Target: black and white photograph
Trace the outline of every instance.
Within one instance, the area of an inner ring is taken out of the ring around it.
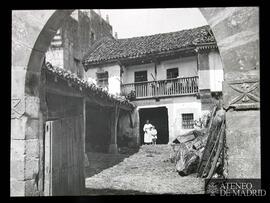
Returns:
[[[261,186],[261,150],[260,67],[259,6],[233,7],[136,8],[48,10],[11,10],[11,108],[10,149],[10,197],[47,196],[97,196],[120,195],[192,195],[215,196],[266,196],[267,190]]]

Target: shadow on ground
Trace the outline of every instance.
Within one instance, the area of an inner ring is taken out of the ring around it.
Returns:
[[[89,164],[89,166],[86,166],[85,169],[85,178],[87,178],[99,173],[106,169],[118,164],[124,160],[124,159],[129,157],[135,153],[137,153],[139,149],[137,148],[130,150],[122,152],[123,153],[113,154],[106,153],[92,152],[88,152],[86,153],[88,158]]]

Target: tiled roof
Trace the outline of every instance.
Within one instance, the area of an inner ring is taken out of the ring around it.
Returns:
[[[125,97],[113,95],[114,94],[109,94],[106,90],[100,87],[98,87],[94,84],[93,83],[91,84],[84,80],[80,78],[75,74],[65,69],[53,66],[52,66],[48,61],[44,67],[44,68],[47,73],[49,73],[73,84],[72,85],[72,86],[77,88],[81,91],[85,90],[86,92],[91,93],[89,96],[95,95],[96,97],[100,97],[100,99],[109,101],[117,104],[124,105],[130,108],[130,109],[134,109],[135,105],[125,98]]]
[[[84,56],[83,60],[83,64],[86,65],[93,63],[99,63],[109,61],[113,61],[119,59],[129,59],[139,58],[147,55],[148,54],[158,53],[180,49],[185,48],[194,47],[198,44],[209,43],[216,43],[215,39],[208,25],[200,27],[174,32],[138,37],[122,39],[104,38],[98,41],[89,49],[88,53]]]

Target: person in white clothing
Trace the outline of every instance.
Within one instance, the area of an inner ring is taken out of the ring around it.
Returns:
[[[150,131],[150,130],[152,126],[152,124],[148,121],[150,120],[146,120],[146,123],[143,128],[144,134],[144,143],[147,144],[151,144],[152,142],[152,135]]]
[[[152,144],[155,145],[156,145],[157,135],[157,130],[156,130],[154,125],[153,125],[150,130],[152,137]]]

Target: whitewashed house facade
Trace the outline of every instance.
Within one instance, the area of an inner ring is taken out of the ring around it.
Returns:
[[[147,119],[156,126],[159,133],[157,143],[166,144],[173,140],[175,137],[188,131],[194,128],[194,120],[198,120],[202,115],[210,110],[212,96],[222,92],[223,70],[221,61],[215,40],[209,26],[203,26],[197,28],[175,32],[147,36],[123,39],[104,38],[95,43],[85,56],[83,62],[88,80],[98,85],[107,89],[111,94],[122,95],[128,97],[138,106],[132,115],[122,115],[119,121],[119,131],[122,131],[121,135],[125,133],[133,137],[137,144],[142,144],[143,137],[142,126]]]

